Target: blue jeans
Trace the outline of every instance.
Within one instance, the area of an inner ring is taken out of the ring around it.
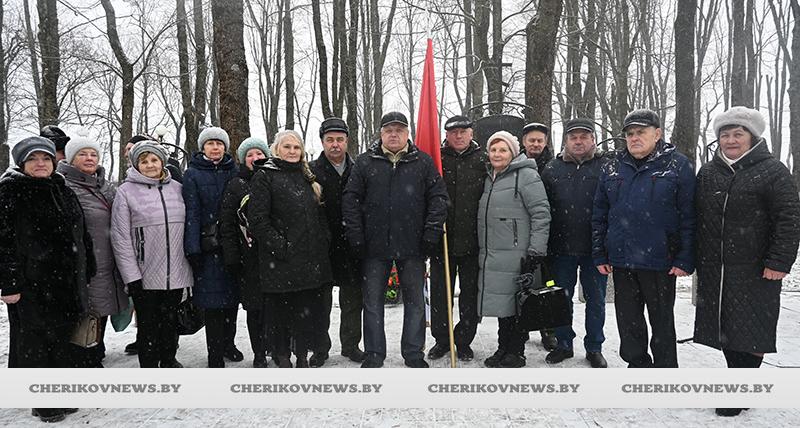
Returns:
[[[425,323],[424,280],[425,264],[424,259],[412,259],[396,260],[399,282],[401,288],[404,312],[401,342],[401,354],[405,360],[412,360],[423,359],[423,350],[425,343]],[[362,272],[364,280],[362,286],[364,307],[363,320],[364,344],[366,353],[374,355],[384,360],[386,356],[386,339],[384,327],[384,308],[385,290],[393,260],[367,259],[362,262]]]
[[[605,304],[607,281],[607,276],[600,274],[594,264],[591,256],[579,256],[557,255],[552,257],[552,271],[556,284],[566,290],[570,300],[570,309],[572,314],[572,300],[578,275],[578,267],[580,271],[580,280],[586,302],[584,347],[587,352],[600,352],[605,338],[603,331],[605,319]],[[571,325],[556,328],[555,332],[558,343],[558,348],[572,350],[572,341],[577,336]]]

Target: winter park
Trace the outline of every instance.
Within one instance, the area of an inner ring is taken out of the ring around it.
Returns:
[[[304,2],[288,0],[4,0],[0,5],[0,366],[1,426],[459,426],[796,426],[800,421],[800,261],[800,162],[800,30],[799,0],[515,0],[341,0]]]

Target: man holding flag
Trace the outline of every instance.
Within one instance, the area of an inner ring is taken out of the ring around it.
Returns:
[[[386,340],[384,326],[384,292],[393,260],[396,265],[403,296],[404,314],[401,351],[406,366],[414,368],[428,368],[424,359],[425,331],[424,284],[425,258],[440,250],[443,225],[447,212],[447,190],[433,159],[409,140],[408,120],[404,114],[390,111],[381,118],[380,140],[366,152],[358,156],[343,195],[342,208],[346,238],[354,254],[362,260],[364,307],[364,341],[366,357],[361,368],[382,368],[386,353]]]
[[[477,230],[478,204],[483,191],[488,161],[486,154],[473,139],[472,121],[467,116],[452,116],[445,124],[446,138],[441,151],[443,174],[449,197],[447,224],[447,236],[451,291],[458,274],[460,291],[458,303],[459,321],[454,330],[454,340],[459,360],[470,361],[474,356],[471,345],[476,333],[479,317],[477,311],[478,273],[478,256],[479,252]],[[449,352],[448,296],[446,292],[443,251],[439,251],[437,255],[431,258],[430,292],[431,296],[431,331],[436,342],[427,354],[431,360],[439,359]],[[452,307],[452,292],[450,296]]]

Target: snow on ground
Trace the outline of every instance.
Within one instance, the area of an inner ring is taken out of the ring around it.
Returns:
[[[83,409],[68,418],[61,426],[113,427],[280,426],[371,426],[387,427],[450,426],[554,426],[600,427],[634,426],[638,427],[661,426],[702,427],[738,425],[745,426],[794,427],[800,425],[800,409],[752,409],[731,420],[718,419],[712,409],[530,409],[196,409]],[[778,353],[766,355],[763,368],[800,368],[800,275],[797,270],[785,280],[778,331]],[[547,365],[544,361],[546,351],[539,345],[538,334],[532,333],[532,340],[526,344],[527,367],[558,369],[562,367],[589,369],[582,348],[584,305],[576,300],[574,325],[578,334],[575,343],[575,357],[555,367]],[[120,333],[106,332],[107,356],[104,362],[106,367],[137,368],[138,358],[123,354],[124,346],[135,339],[136,328],[132,326]],[[689,342],[677,345],[680,367],[725,367],[721,352]],[[679,281],[675,310],[677,336],[679,340],[691,337],[693,331],[694,307],[691,303],[690,279]],[[483,367],[482,361],[496,350],[497,319],[487,318],[481,323],[473,345],[476,358],[470,363],[459,362],[461,367]],[[388,367],[404,367],[399,350],[402,306],[386,307],[386,324],[388,355],[384,364]],[[186,367],[206,367],[205,335],[202,330],[195,335],[181,337],[177,357]],[[625,367],[618,354],[619,344],[613,302],[607,305],[604,352],[610,367]],[[29,409],[0,409],[0,426],[45,426],[32,417]],[[326,367],[356,369],[359,365],[339,356],[338,333],[338,307],[334,307],[330,331],[334,345]],[[252,357],[247,334],[244,311],[240,309],[236,344],[245,354],[245,361],[238,363],[225,362],[228,367],[251,368]],[[8,352],[8,331],[5,305],[0,305],[0,367],[6,367]],[[435,368],[449,367],[449,358],[428,362]],[[433,340],[429,333],[426,346],[433,346]]]

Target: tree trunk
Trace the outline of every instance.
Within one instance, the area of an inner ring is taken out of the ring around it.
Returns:
[[[284,11],[283,28],[285,69],[286,77],[285,82],[286,86],[285,111],[285,129],[294,129],[295,121],[295,89],[294,66],[294,39],[291,10],[291,0],[284,0]]]
[[[484,70],[487,82],[487,95],[490,113],[495,115],[502,114],[503,110],[503,93],[502,70],[503,44],[504,46],[502,31],[502,0],[492,0],[491,12],[492,24],[492,54],[490,66],[484,65]]]
[[[122,79],[122,102],[120,132],[120,138],[118,154],[119,158],[119,173],[118,178],[121,182],[123,178],[128,166],[127,158],[124,154],[124,149],[127,142],[132,136],[134,100],[135,95],[133,66],[128,59],[122,47],[117,30],[115,11],[109,0],[100,0],[106,15],[107,34],[111,48],[120,66],[120,72]]]
[[[565,108],[562,112],[562,117],[567,119],[579,116],[578,107],[581,103],[581,69],[583,58],[582,48],[580,39],[581,35],[578,26],[578,20],[579,6],[577,0],[568,0],[564,2],[565,14],[564,13],[567,36],[566,83],[566,91]]]
[[[358,102],[357,99],[357,72],[356,68],[357,54],[357,34],[359,18],[359,0],[349,0],[350,14],[350,19],[348,35],[348,45],[347,54],[343,59],[342,63],[343,83],[346,87],[347,115],[347,124],[349,129],[348,142],[348,151],[354,158],[359,152]]]
[[[187,127],[186,141],[185,148],[193,146],[199,135],[199,131],[200,125],[204,124],[206,120],[207,89],[208,77],[208,67],[206,53],[205,23],[203,10],[203,0],[193,0],[193,7],[196,73],[195,80],[194,105],[192,111],[192,118],[194,125],[194,133],[190,134]]]
[[[525,87],[526,120],[540,122],[550,126],[552,119],[552,94],[555,59],[557,48],[556,40],[562,11],[562,0],[541,0],[535,16],[526,26],[526,54]]]
[[[57,93],[58,81],[60,73],[60,39],[58,21],[57,0],[37,0],[37,6],[39,18],[39,44],[41,55],[42,71],[41,92],[38,98],[39,110],[39,120],[40,126],[51,124],[58,124],[60,110]]]
[[[38,57],[35,44],[36,43],[31,24],[31,17],[30,13],[29,0],[24,0],[23,4],[26,32],[26,43],[28,48],[31,65],[32,81],[34,89],[34,94],[37,101],[37,114],[39,121],[39,126],[44,127],[41,120],[42,116],[41,97],[41,81],[39,72]]]
[[[731,54],[732,61],[730,77],[731,79],[731,106],[741,106],[752,107],[754,102],[752,91],[748,91],[748,50],[749,52],[748,44],[752,44],[752,39],[747,41],[747,32],[745,28],[745,0],[732,0],[732,21],[731,23],[733,34]]]
[[[320,3],[316,1],[312,1],[312,18],[314,30],[315,42],[318,56],[319,68],[319,83],[321,106],[324,119],[333,115],[330,105],[328,86],[328,65],[326,48],[322,31]],[[338,33],[335,31],[334,37],[338,38]],[[335,55],[332,62],[336,63]]]
[[[199,133],[194,119],[192,99],[192,93],[191,82],[189,74],[189,59],[186,27],[187,23],[187,18],[185,6],[185,0],[176,0],[176,22],[178,49],[179,71],[179,83],[183,112],[183,116],[186,129],[186,139],[187,143],[196,140]]]
[[[243,5],[242,0],[212,0],[213,34],[213,48],[217,67],[216,74],[219,86],[219,100],[220,122],[221,127],[227,131],[230,137],[230,151],[234,154],[241,142],[250,135],[249,119],[248,86],[248,71],[244,45],[243,32],[244,27],[243,16]]]
[[[472,108],[483,103],[482,94],[483,84],[482,73],[476,69],[474,49],[473,29],[475,22],[472,18],[472,0],[463,0],[464,18],[464,27],[467,87],[465,107],[468,111],[463,112],[464,114],[469,113],[472,118],[476,119],[482,116],[482,108]]]
[[[4,26],[4,14],[5,4],[0,2],[0,171],[5,171],[8,167],[10,162],[8,144],[8,126],[10,118],[6,117],[6,107],[8,103],[7,94],[7,82],[8,74],[6,66],[6,56],[5,45],[3,40]]]
[[[370,0],[371,4],[370,10],[372,49],[372,55],[373,71],[372,75],[374,82],[372,114],[374,124],[379,124],[383,113],[383,70],[389,43],[392,33],[392,28],[397,4],[397,0],[392,0],[389,14],[386,20],[386,29],[382,32],[382,24],[380,18],[378,0]],[[385,34],[384,38],[381,41],[381,34]]]
[[[694,83],[694,63],[695,21],[697,6],[697,0],[678,0],[675,23],[675,83],[676,91],[675,98],[676,106],[675,121],[671,141],[677,146],[678,150],[685,154],[694,165],[696,157],[696,142],[697,138],[695,134],[697,115],[694,109],[695,88]]]
[[[789,93],[790,117],[789,124],[792,161],[792,171],[796,182],[800,187],[800,5],[797,0],[790,0],[791,9],[794,20],[792,32],[791,57],[789,76]]]

